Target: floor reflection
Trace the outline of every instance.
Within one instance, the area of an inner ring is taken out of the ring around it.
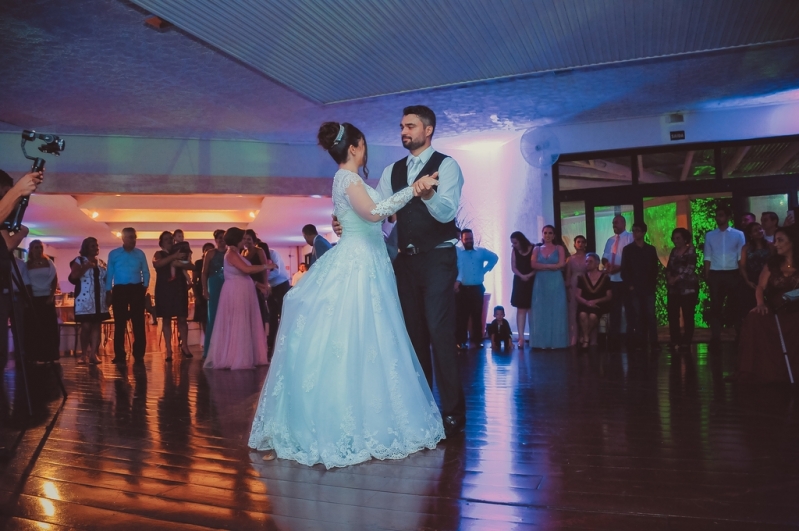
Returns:
[[[463,353],[461,371],[468,405],[467,435],[398,461],[375,461],[332,471],[285,461],[266,462],[246,447],[251,420],[268,367],[252,371],[205,371],[199,358],[164,363],[162,353],[150,352],[144,365],[113,366],[107,353],[98,367],[77,366],[73,357],[60,360],[70,396],[18,497],[10,495],[60,401],[53,374],[34,366],[33,421],[21,412],[27,409],[19,372],[8,368],[0,381],[0,447],[22,434],[16,457],[0,467],[0,524],[12,528],[27,528],[21,521],[88,529],[128,528],[365,529],[662,528],[665,522],[694,522],[696,529],[723,520],[731,530],[795,524],[799,519],[792,488],[798,472],[795,456],[799,433],[796,393],[788,388],[743,388],[723,381],[736,362],[730,344],[714,350],[700,343],[691,352],[662,350],[653,353],[514,350],[508,353],[474,349]]]

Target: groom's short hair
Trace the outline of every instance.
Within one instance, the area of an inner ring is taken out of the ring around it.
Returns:
[[[414,106],[409,106],[404,108],[403,112],[403,116],[413,114],[418,116],[425,126],[432,126],[434,134],[436,126],[436,117],[434,111],[427,106],[419,105]]]

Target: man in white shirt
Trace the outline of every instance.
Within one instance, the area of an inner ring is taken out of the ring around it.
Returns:
[[[482,344],[486,324],[483,320],[482,312],[484,303],[484,275],[492,270],[498,262],[498,256],[489,250],[481,247],[475,247],[473,234],[472,230],[466,228],[461,231],[462,250],[458,250],[457,260],[458,266],[458,275],[455,288],[457,295],[457,340],[460,349],[467,349],[468,322],[472,320],[471,342],[478,347]]]
[[[779,227],[779,218],[775,212],[768,211],[761,213],[761,225],[764,231],[766,241],[773,243],[774,239],[775,232]]]
[[[612,222],[614,235],[607,240],[602,257],[602,263],[610,279],[612,294],[610,313],[609,341],[613,347],[618,347],[621,331],[622,309],[624,311],[628,325],[627,330],[631,329],[630,322],[630,301],[629,290],[625,288],[621,273],[623,248],[633,242],[633,235],[626,231],[626,219],[620,215],[616,215]]]
[[[732,218],[731,208],[722,205],[717,208],[715,218],[718,227],[705,235],[704,254],[704,274],[709,286],[710,296],[710,309],[709,322],[711,330],[711,341],[719,341],[721,332],[723,311],[726,301],[730,315],[738,316],[737,305],[737,294],[740,289],[741,280],[738,263],[745,240],[744,233],[729,226],[729,222]]]
[[[291,281],[292,286],[296,286],[299,281],[304,275],[307,271],[307,266],[304,262],[299,264],[298,270],[292,277],[292,283]]]

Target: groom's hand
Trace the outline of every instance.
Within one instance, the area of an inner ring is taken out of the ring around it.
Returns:
[[[424,200],[429,200],[435,193],[435,188],[438,184],[438,172],[436,172],[431,175],[422,177],[414,183],[414,195],[421,197]]]
[[[342,231],[342,226],[335,215],[333,215],[332,218],[333,222],[332,223],[332,227],[335,234],[339,237],[343,236],[342,235],[343,229]]]

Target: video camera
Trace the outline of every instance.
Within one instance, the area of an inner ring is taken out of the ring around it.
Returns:
[[[54,135],[44,134],[39,134],[34,131],[25,130],[22,133],[21,147],[25,158],[33,161],[31,172],[38,172],[43,171],[46,161],[41,158],[29,156],[26,151],[25,144],[29,141],[41,140],[46,143],[37,148],[43,153],[59,156],[61,151],[65,149],[65,141]],[[22,198],[20,202],[3,223],[2,228],[8,231],[15,232],[19,230],[21,226],[25,211],[29,202],[29,195]]]

